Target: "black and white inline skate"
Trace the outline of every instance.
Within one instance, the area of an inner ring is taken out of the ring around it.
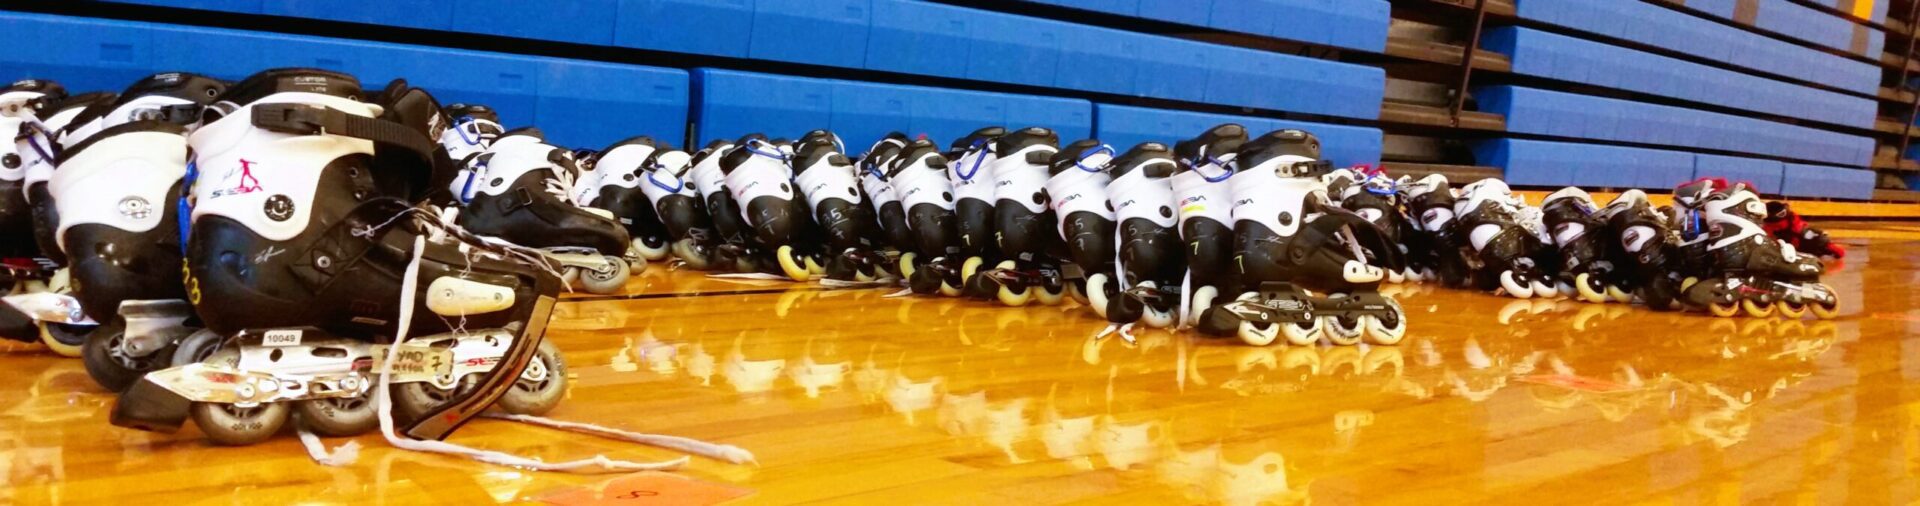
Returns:
[[[1535,296],[1550,297],[1559,293],[1545,267],[1538,264],[1536,254],[1545,247],[1540,237],[1522,220],[1520,206],[1504,182],[1496,179],[1484,179],[1465,186],[1454,206],[1455,222],[1459,234],[1474,253],[1471,257],[1478,265],[1479,279],[1476,285],[1483,289],[1499,288],[1510,296],[1523,299]]]
[[[1065,259],[1084,273],[1084,288],[1074,288],[1075,281],[1069,280],[1068,287],[1083,294],[1096,314],[1104,318],[1127,317],[1125,313],[1109,314],[1108,300],[1114,299],[1120,284],[1113,278],[1116,262],[1116,235],[1115,214],[1108,201],[1107,188],[1112,176],[1106,170],[1116,154],[1113,148],[1092,138],[1064,145],[1049,161],[1049,178],[1044,185],[1051,209],[1058,218],[1057,231],[1066,251]],[[1124,320],[1110,320],[1117,324],[1130,324],[1139,317],[1135,316]]]
[[[1336,172],[1346,172],[1345,181],[1338,194],[1338,202],[1340,206],[1359,215],[1381,229],[1403,257],[1409,252],[1402,232],[1408,219],[1402,210],[1401,195],[1397,182],[1381,173],[1336,168]],[[1400,270],[1388,271],[1388,283],[1400,283],[1406,281],[1411,272]],[[1328,191],[1331,197],[1335,192],[1335,187],[1329,184]]]
[[[887,259],[878,253],[879,240],[875,215],[863,194],[861,180],[853,161],[846,156],[838,137],[824,130],[807,134],[796,147],[792,162],[797,190],[811,212],[812,222],[824,239],[826,259],[824,267],[827,279],[839,282],[867,282],[881,279],[886,273]]]
[[[1112,207],[1117,227],[1115,238],[1116,268],[1111,274],[1087,272],[1087,294],[1096,310],[1105,305],[1104,314],[1110,322],[1125,323],[1141,322],[1155,328],[1167,328],[1179,324],[1180,282],[1183,272],[1184,244],[1179,237],[1176,206],[1171,179],[1178,167],[1173,150],[1164,143],[1144,142],[1134,146],[1107,164],[1110,179],[1106,188],[1107,203]],[[1111,283],[1111,295],[1095,286]],[[1095,275],[1109,278],[1107,283],[1096,283]]]
[[[1196,138],[1176,143],[1175,149],[1178,165],[1170,181],[1174,196],[1179,236],[1184,244],[1182,251],[1187,254],[1186,271],[1181,282],[1181,303],[1176,307],[1183,316],[1181,325],[1196,325],[1203,311],[1214,306],[1224,291],[1233,289],[1231,285],[1233,246],[1233,199],[1229,179],[1234,174],[1231,166],[1239,148],[1250,138],[1244,127],[1237,124],[1224,124],[1213,127]]]
[[[0,293],[16,304],[0,304],[0,338],[24,342],[40,342],[61,355],[78,356],[86,335],[93,328],[92,321],[79,310],[78,301],[66,294],[65,270],[61,270],[56,248],[51,242],[51,230],[36,219],[52,211],[50,197],[36,202],[34,195],[46,197],[45,181],[51,177],[57,145],[53,141],[61,124],[79,112],[75,108],[57,114],[53,104],[71,102],[61,86],[51,81],[29,79],[16,82],[0,90],[0,135],[18,141],[0,143],[0,198]],[[57,309],[69,305],[71,312]],[[41,237],[49,238],[43,248]]]
[[[1201,318],[1200,330],[1217,335],[1236,335],[1250,345],[1267,346],[1281,336],[1294,345],[1311,345],[1324,337],[1338,345],[1354,345],[1366,339],[1378,345],[1395,345],[1406,335],[1406,316],[1397,301],[1376,291],[1390,270],[1403,268],[1396,246],[1388,242],[1385,232],[1358,215],[1331,204],[1317,178],[1331,168],[1320,157],[1319,141],[1312,134],[1298,130],[1279,130],[1243,144],[1236,155],[1232,179],[1235,250],[1233,264],[1237,298],[1208,310]],[[1384,265],[1367,264],[1370,257]]]
[[[638,136],[620,141],[597,153],[592,160],[593,169],[584,173],[593,175],[575,181],[576,204],[609,212],[628,231],[630,238],[627,256],[648,261],[661,261],[670,254],[671,235],[647,194],[647,164],[661,151],[671,151],[672,147],[646,136]],[[575,163],[585,163],[577,158]]]
[[[947,161],[932,142],[921,139],[906,144],[892,159],[887,170],[887,177],[904,211],[906,227],[914,242],[912,250],[903,252],[898,261],[901,273],[913,293],[961,296],[963,285],[961,273],[960,245],[954,213],[952,187],[947,174]]]
[[[1430,174],[1420,179],[1411,181],[1403,187],[1410,228],[1403,240],[1407,247],[1409,268],[1418,271],[1420,279],[1433,280],[1446,287],[1467,287],[1472,272],[1466,260],[1465,247],[1455,223],[1455,206],[1457,199],[1447,179],[1442,174]]]
[[[58,165],[47,185],[58,221],[51,224],[58,249],[67,254],[73,292],[85,311],[104,323],[88,335],[83,351],[84,364],[94,380],[109,390],[122,391],[145,373],[169,365],[174,344],[196,331],[188,288],[183,283],[180,214],[177,204],[184,193],[183,180],[191,174],[188,137],[200,124],[201,110],[226,88],[225,82],[199,75],[173,72],[156,74],[135,82],[114,100],[90,107],[100,112],[87,132],[71,131],[63,139]],[[251,164],[235,168],[227,192],[259,191]]]
[[[1662,311],[1677,309],[1675,298],[1683,281],[1683,273],[1677,264],[1678,240],[1671,214],[1654,207],[1644,192],[1636,189],[1623,192],[1614,198],[1602,212],[1606,217],[1608,226],[1617,236],[1620,259],[1615,266],[1622,288],[1651,309]]]
[[[777,140],[770,141],[760,134],[750,134],[736,141],[734,148],[721,156],[720,167],[724,175],[724,185],[740,212],[741,223],[745,228],[745,254],[753,259],[756,267],[778,266],[778,272],[795,281],[807,281],[817,272],[823,272],[807,233],[812,228],[805,202],[793,186],[793,169],[789,164],[794,152],[790,143]]]
[[[1797,319],[1811,311],[1817,318],[1827,319],[1837,315],[1839,301],[1835,290],[1818,281],[1825,268],[1816,256],[1799,254],[1793,247],[1767,234],[1763,227],[1767,211],[1764,201],[1744,183],[1735,183],[1700,195],[1696,189],[1681,187],[1689,192],[1676,191],[1676,204],[1689,209],[1705,228],[1696,244],[1703,245],[1708,263],[1696,281],[1681,286],[1681,296],[1690,306],[1703,307],[1716,316],[1729,317],[1744,311],[1748,316],[1764,318],[1776,314]]]
[[[961,274],[967,285],[967,292],[973,297],[985,299],[994,298],[998,286],[982,275],[982,271],[999,264],[1003,259],[995,234],[995,190],[997,182],[994,169],[998,163],[994,141],[1007,133],[1005,127],[991,126],[978,129],[953,141],[947,154],[949,174],[954,193],[956,228],[960,242],[962,261]]]
[[[273,435],[294,415],[310,430],[327,436],[369,432],[387,416],[375,407],[390,401],[401,434],[418,439],[441,439],[491,406],[510,413],[537,414],[554,408],[565,390],[566,367],[543,334],[561,285],[543,252],[485,242],[412,205],[449,184],[455,168],[432,141],[443,122],[433,98],[396,80],[372,105],[352,76],[311,69],[276,69],[257,74],[226,89],[190,138],[199,171],[193,186],[192,226],[186,256],[189,290],[198,314],[211,331],[185,339],[174,353],[175,367],[149,373],[118,399],[111,420],[117,425],[171,433],[190,416],[213,444],[252,445]],[[250,192],[230,192],[251,169]]]
[[[1066,282],[1058,257],[1065,248],[1055,229],[1058,222],[1045,191],[1049,164],[1059,151],[1057,134],[1046,128],[1030,127],[1006,133],[994,141],[995,158],[991,169],[995,178],[994,227],[997,247],[1007,257],[982,274],[994,289],[996,299],[1007,306],[1022,306],[1035,299],[1046,305],[1060,304],[1066,295]]]
[[[1578,187],[1567,187],[1549,195],[1542,204],[1544,219],[1562,261],[1557,279],[1560,293],[1573,295],[1589,303],[1604,303],[1610,300],[1630,303],[1631,297],[1621,285],[1615,262],[1619,243],[1603,212],[1594,202],[1588,193]]]
[[[605,211],[579,207],[569,200],[571,186],[570,175],[577,173],[566,150],[547,145],[536,130],[522,129],[509,132],[491,144],[486,152],[468,157],[461,170],[474,182],[459,199],[463,202],[454,223],[475,234],[514,245],[541,250],[562,266],[562,279],[593,294],[613,294],[623,290],[634,266],[625,257],[631,239],[626,230]]]
[[[905,279],[900,270],[900,257],[916,250],[918,242],[907,224],[906,211],[888,175],[888,169],[908,144],[906,136],[899,132],[890,132],[859,157],[857,168],[864,197],[864,204],[875,219],[874,237],[871,242],[892,251],[885,266],[892,275]]]

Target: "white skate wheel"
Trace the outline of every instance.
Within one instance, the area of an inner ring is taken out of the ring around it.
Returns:
[[[1192,326],[1197,325],[1200,317],[1205,310],[1213,307],[1215,300],[1218,296],[1218,288],[1211,286],[1203,286],[1195,289],[1187,311],[1185,325]]]
[[[1533,289],[1530,284],[1520,280],[1512,271],[1504,271],[1499,274],[1499,282],[1501,286],[1510,296],[1521,299],[1527,299],[1532,297],[1533,293]]]
[[[1350,346],[1360,344],[1365,334],[1366,324],[1364,317],[1356,317],[1350,322],[1342,322],[1340,317],[1328,316],[1322,318],[1322,326],[1323,332],[1333,344],[1341,346]]]
[[[1110,302],[1106,288],[1110,279],[1105,273],[1092,273],[1086,279],[1086,286],[1085,295],[1094,312],[1103,319],[1107,317],[1107,306]]]
[[[1366,326],[1368,340],[1373,344],[1385,346],[1397,345],[1405,336],[1407,328],[1407,324],[1404,312],[1397,300],[1389,298],[1387,301],[1395,316],[1390,323],[1381,318],[1373,317],[1363,318]]]

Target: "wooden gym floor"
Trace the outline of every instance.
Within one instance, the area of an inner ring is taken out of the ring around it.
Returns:
[[[631,296],[583,298],[561,304],[550,335],[566,352],[574,387],[553,417],[739,445],[756,453],[760,465],[733,465],[697,458],[679,473],[633,478],[538,473],[394,450],[374,435],[351,467],[323,467],[310,462],[291,432],[254,448],[209,448],[193,428],[168,436],[114,428],[106,422],[112,399],[89,382],[79,362],[25,349],[0,355],[0,504],[480,503],[595,498],[622,504],[686,504],[743,493],[737,503],[970,504],[1138,503],[1675,504],[1804,503],[1909,504],[1920,500],[1920,289],[1920,225],[1870,223],[1830,226],[1853,250],[1844,268],[1827,279],[1842,295],[1844,316],[1832,322],[1726,319],[1413,287],[1400,296],[1412,315],[1409,340],[1397,348],[1256,348],[1164,331],[1142,331],[1138,345],[1088,339],[1104,325],[1083,309],[1064,307],[1011,308],[954,299],[883,298],[885,291],[729,283],[656,267],[634,281]],[[454,441],[556,460],[603,453],[616,458],[663,459],[679,454],[486,419],[467,426]]]

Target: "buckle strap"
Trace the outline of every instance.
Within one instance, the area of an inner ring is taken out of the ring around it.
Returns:
[[[368,140],[401,148],[418,156],[425,167],[433,167],[435,163],[432,153],[439,148],[421,132],[405,125],[380,119],[349,114],[325,106],[293,103],[255,105],[252,114],[252,125],[272,131],[304,135],[335,135]]]

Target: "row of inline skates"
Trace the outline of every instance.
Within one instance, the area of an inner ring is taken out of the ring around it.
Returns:
[[[574,467],[632,469],[637,465],[603,459],[552,465],[437,442],[477,416],[529,419],[554,409],[566,391],[567,366],[545,333],[554,305],[569,282],[597,290],[617,289],[629,271],[629,235],[610,217],[565,202],[572,153],[541,143],[535,131],[502,136],[487,149],[472,149],[458,165],[439,141],[460,133],[434,96],[397,79],[382,89],[364,89],[353,76],[319,69],[273,69],[233,82],[182,72],[154,74],[117,93],[69,94],[50,81],[20,81],[0,92],[0,126],[15,135],[0,159],[0,215],[12,293],[0,307],[0,334],[78,347],[90,377],[119,395],[110,420],[118,426],[173,433],[189,418],[216,445],[257,443],[294,424],[304,435],[349,436],[380,430],[395,445],[536,468]],[[743,450],[703,447],[701,451],[739,462]],[[71,293],[44,288],[64,276]],[[458,177],[468,192],[450,195]]]
[[[1395,344],[1405,333],[1404,313],[1396,302],[1377,293],[1378,284],[1404,269],[1402,252],[1392,242],[1392,233],[1329,198],[1322,178],[1334,170],[1321,157],[1319,139],[1304,130],[1280,130],[1254,138],[1241,126],[1228,123],[1172,146],[1148,141],[1122,150],[1089,138],[1064,144],[1051,129],[986,127],[955,140],[943,149],[932,141],[892,132],[854,157],[834,133],[817,129],[792,140],[756,134],[712,142],[690,154],[649,138],[628,139],[603,150],[575,153],[572,203],[606,210],[628,229],[636,257],[661,259],[671,255],[688,266],[726,276],[748,275],[845,286],[899,286],[914,294],[968,297],[1013,306],[1060,303],[1072,296],[1109,322],[1124,338],[1135,323],[1159,327],[1189,325],[1265,346],[1282,336],[1299,345],[1317,342]],[[443,142],[450,151],[497,145],[511,137],[487,114],[462,115]],[[472,184],[456,182],[456,196]]]
[[[1750,316],[1799,318],[1810,312],[1822,320],[1835,316],[1839,302],[1833,289],[1818,281],[1827,268],[1822,258],[1843,258],[1845,250],[1805,223],[1783,203],[1766,203],[1750,185],[1711,178],[1691,181],[1674,188],[1671,206],[1656,206],[1642,190],[1627,190],[1602,207],[1584,190],[1570,186],[1547,196],[1539,207],[1531,207],[1499,180],[1485,179],[1454,190],[1443,175],[1431,175],[1416,181],[1404,177],[1396,183],[1405,214],[1383,211],[1383,224],[1398,220],[1413,277],[1519,297],[1569,297],[1593,303],[1638,303],[1659,311],[1699,310],[1723,317],[1744,313]]]

